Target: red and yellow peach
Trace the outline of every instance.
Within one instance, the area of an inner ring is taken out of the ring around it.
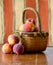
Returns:
[[[20,32],[24,32],[24,24],[22,24],[21,26],[20,24],[19,30]]]
[[[39,30],[40,29],[36,26],[34,30],[34,32],[38,32]]]
[[[24,50],[24,46],[21,44],[15,44],[13,47],[13,52],[17,54],[23,54]]]
[[[35,26],[35,20],[33,18],[29,18],[25,21],[28,22],[32,22]]]
[[[19,39],[16,35],[12,34],[8,36],[8,41],[10,45],[13,45],[19,42]]]
[[[26,22],[24,25],[24,31],[27,32],[32,32],[34,30],[35,26],[32,22]]]
[[[2,52],[5,53],[12,53],[12,48],[10,44],[6,43],[2,46]]]

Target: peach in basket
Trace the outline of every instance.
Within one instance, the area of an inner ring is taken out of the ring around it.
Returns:
[[[24,27],[25,28],[24,31],[17,31],[17,33],[19,33],[21,39],[22,44],[24,45],[24,50],[25,52],[40,52],[46,50],[47,47],[47,44],[48,44],[48,32],[47,31],[43,31],[41,30],[41,22],[40,22],[40,18],[38,12],[32,8],[26,8],[23,10],[23,16],[22,16],[22,19],[23,21],[22,21],[24,25]],[[24,15],[25,15],[25,12],[26,10],[30,10],[36,14],[36,16],[38,17],[38,21],[35,21],[35,22],[38,22],[40,24],[38,25],[38,29],[35,23],[35,25],[31,24],[32,22],[26,22],[26,21],[24,21]],[[30,25],[29,24],[30,24]],[[26,28],[25,27],[26,27]],[[30,29],[29,28],[30,28]],[[36,29],[35,29],[36,28]],[[21,34],[20,34],[21,33]]]

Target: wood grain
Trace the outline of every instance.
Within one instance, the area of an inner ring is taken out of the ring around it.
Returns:
[[[43,53],[39,53],[29,54],[25,53],[27,54],[18,55],[14,54],[3,54],[1,50],[2,45],[0,45],[0,65],[53,65],[53,47],[48,47]]]

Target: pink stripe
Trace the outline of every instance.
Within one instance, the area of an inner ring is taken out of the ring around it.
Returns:
[[[41,22],[42,30],[47,31],[49,31],[48,27],[49,29],[48,24],[48,0],[39,0],[39,10],[40,18]]]
[[[7,39],[8,35],[12,33],[13,29],[13,11],[12,4],[12,0],[4,0],[4,24],[5,28],[4,26],[5,31],[4,40],[4,42],[7,42]]]

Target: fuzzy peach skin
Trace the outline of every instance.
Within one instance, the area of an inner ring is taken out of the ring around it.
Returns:
[[[36,25],[35,20],[33,18],[29,18],[25,21],[27,22],[31,22],[35,25]]]
[[[36,25],[34,31],[34,32],[38,32],[39,30],[39,29]]]
[[[34,30],[35,26],[32,22],[26,22],[24,25],[24,31],[28,32],[32,32]]]
[[[2,46],[2,52],[5,53],[12,53],[12,48],[10,44],[6,43]]]
[[[8,41],[10,45],[13,45],[19,42],[19,39],[16,35],[12,34],[8,36]]]
[[[19,30],[20,32],[24,32],[24,24],[22,24],[21,26],[20,24]]]
[[[24,46],[21,44],[15,44],[13,47],[13,52],[16,54],[23,54],[24,50]]]

